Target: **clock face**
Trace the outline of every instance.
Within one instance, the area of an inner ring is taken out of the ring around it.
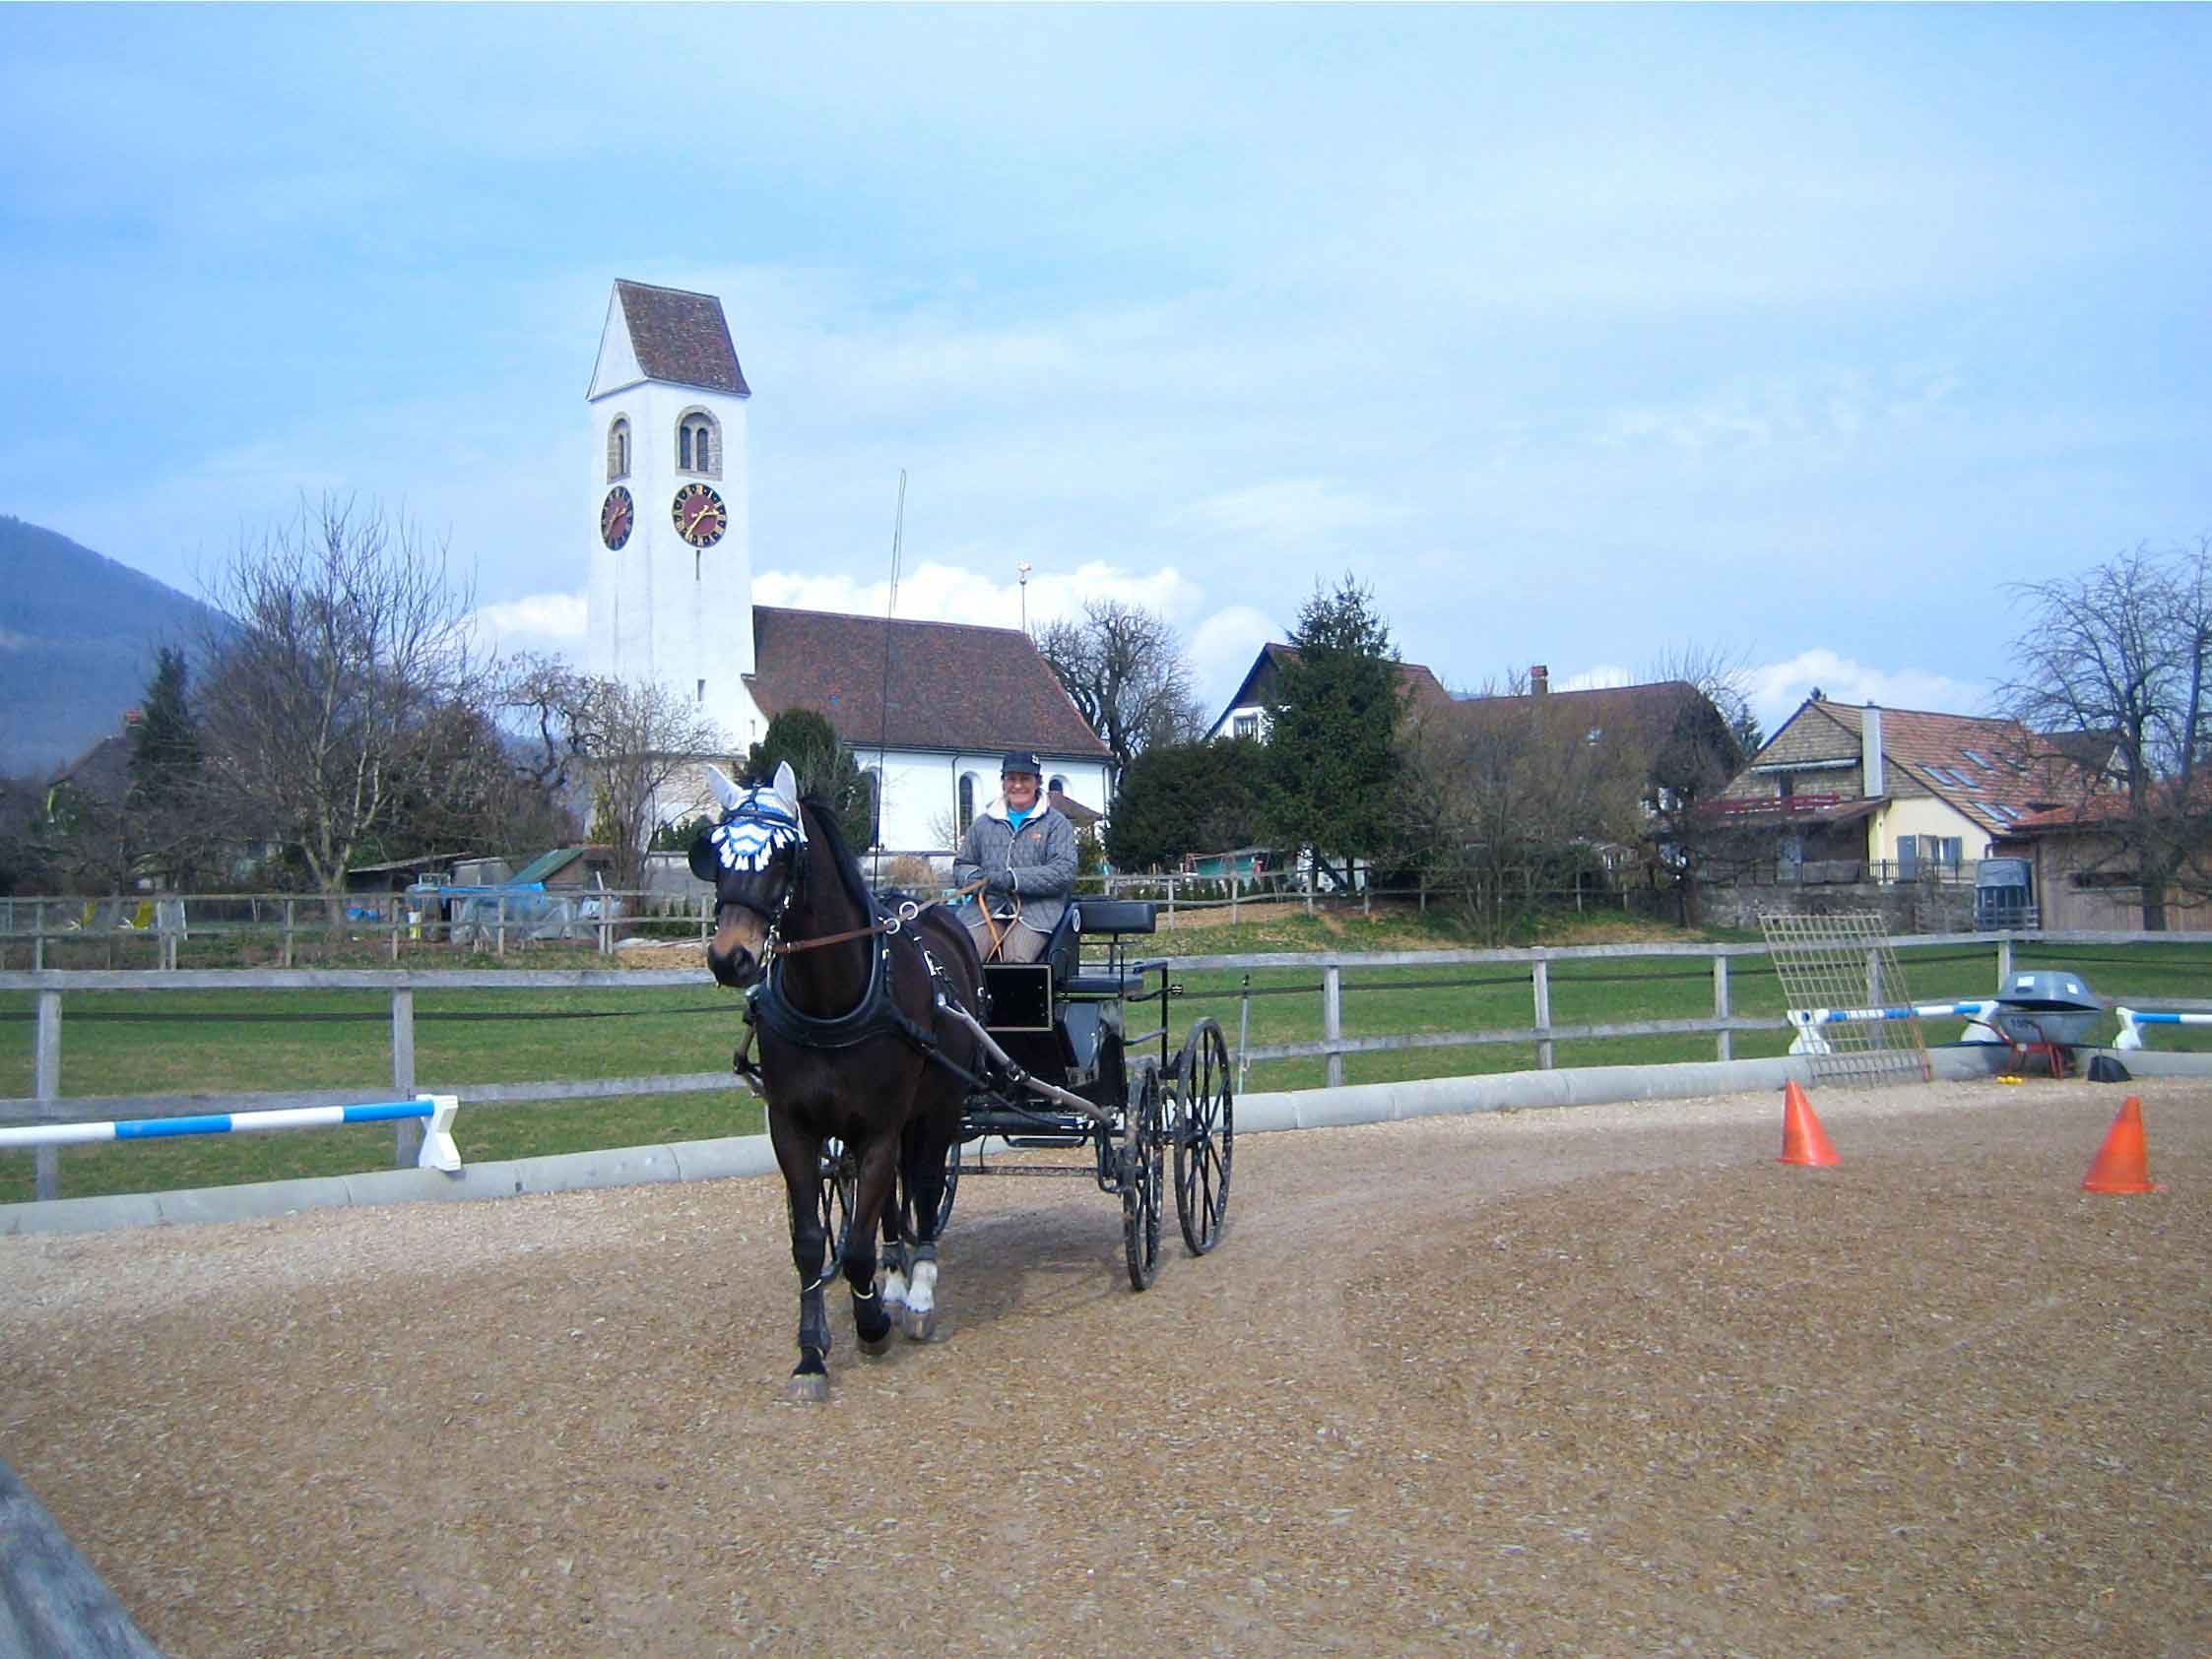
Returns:
[[[634,519],[634,505],[629,491],[624,486],[617,486],[609,491],[603,504],[601,518],[601,532],[604,543],[610,549],[620,549],[629,539]]]
[[[675,497],[673,515],[676,528],[684,541],[697,547],[710,546],[719,541],[727,530],[727,514],[723,501],[715,490],[701,483],[690,483],[680,490]]]

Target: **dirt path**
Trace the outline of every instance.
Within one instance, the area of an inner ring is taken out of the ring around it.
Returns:
[[[967,1181],[945,1264],[946,1340],[863,1364],[839,1308],[838,1398],[822,1409],[781,1403],[795,1310],[778,1188],[757,1180],[301,1216],[275,1223],[0,1243],[0,1449],[170,1655],[1184,1652],[2199,1654],[2212,1648],[2212,1087],[2141,1082],[2159,1195],[2091,1198],[2077,1184],[2121,1097],[2110,1087],[2041,1082],[1816,1096],[1845,1165],[1827,1173],[1778,1167],[1779,1102],[1767,1095],[1251,1137],[1239,1147],[1229,1238],[1204,1261],[1172,1247],[1154,1290],[1134,1296],[1121,1275],[1118,1207],[1078,1181]]]

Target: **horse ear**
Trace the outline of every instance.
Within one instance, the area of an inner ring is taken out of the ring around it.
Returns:
[[[718,858],[707,835],[703,834],[694,838],[688,852],[688,865],[692,874],[698,879],[714,885],[718,878]]]
[[[799,785],[791,765],[786,761],[779,763],[771,786],[775,794],[796,808],[799,800]]]
[[[745,793],[718,767],[710,762],[706,767],[710,787],[717,800],[725,811],[734,810],[744,798]]]

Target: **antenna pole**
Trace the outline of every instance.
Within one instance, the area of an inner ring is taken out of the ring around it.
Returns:
[[[892,621],[894,617],[902,552],[904,503],[907,481],[906,470],[902,468],[899,475],[884,639],[877,784],[875,794],[875,846],[872,853],[873,870],[871,885],[880,887],[882,841],[882,808],[887,787],[887,731],[892,663]]]

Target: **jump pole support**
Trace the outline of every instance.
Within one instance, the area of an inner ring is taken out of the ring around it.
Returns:
[[[1967,1042],[2000,1042],[2005,1040],[1987,1023],[1999,1004],[1993,999],[1970,999],[1950,1002],[1874,1008],[1788,1010],[1788,1018],[1798,1031],[1788,1052],[1791,1054],[1814,1054],[1832,1052],[1817,1028],[1830,1023],[1855,1023],[1921,1018],[1961,1017],[1967,1020],[1970,1034],[1977,1025],[1988,1034],[1981,1037],[1968,1036]]]
[[[2141,1027],[2148,1025],[2212,1025],[2212,1013],[2169,1012],[2134,1009],[2122,1006],[2114,1009],[2122,1027],[2114,1045],[2118,1051],[2137,1051],[2143,1048]]]
[[[461,1169],[461,1160],[450,1130],[459,1100],[456,1096],[423,1096],[407,1101],[345,1106],[313,1107],[158,1118],[0,1127],[0,1149],[160,1138],[204,1133],[249,1132],[419,1118],[426,1120],[418,1167],[451,1173]]]

